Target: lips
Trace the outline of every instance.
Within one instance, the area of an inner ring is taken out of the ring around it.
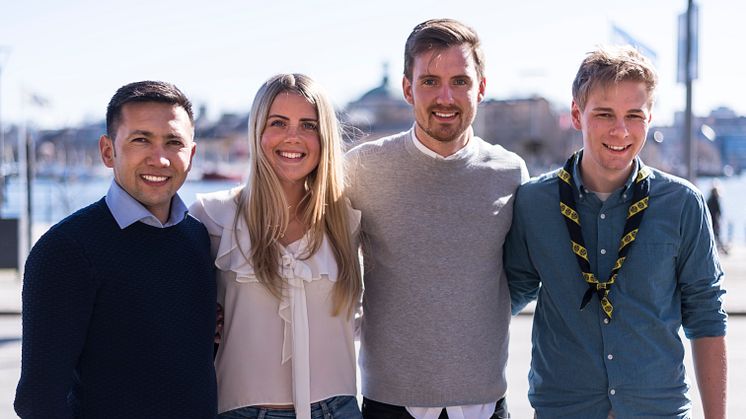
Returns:
[[[303,158],[306,154],[301,152],[281,151],[277,151],[276,153],[281,157],[285,159],[295,160],[299,160]]]
[[[146,175],[141,175],[141,178],[148,182],[155,183],[160,183],[164,182],[170,178],[168,176],[164,176],[152,175],[144,174]]]
[[[459,112],[456,110],[434,110],[430,112],[437,120],[446,121],[452,120],[458,116]]]
[[[632,145],[617,146],[603,143],[604,147],[612,151],[619,152],[624,151],[630,147]]]

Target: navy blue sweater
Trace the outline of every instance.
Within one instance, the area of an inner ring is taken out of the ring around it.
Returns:
[[[117,224],[103,199],[70,216],[50,229],[33,247],[26,264],[23,291],[22,370],[15,401],[16,411],[21,418],[214,418],[216,414],[216,388],[213,359],[216,290],[208,235],[203,225],[190,216],[174,226],[161,229],[137,222],[122,230]]]

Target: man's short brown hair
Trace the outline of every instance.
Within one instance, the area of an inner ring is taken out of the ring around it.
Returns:
[[[404,74],[411,82],[415,57],[424,52],[432,50],[443,50],[455,46],[468,45],[472,53],[478,77],[484,79],[484,54],[481,47],[481,41],[474,30],[460,22],[452,19],[432,19],[417,25],[410,34],[405,45],[404,68]]]

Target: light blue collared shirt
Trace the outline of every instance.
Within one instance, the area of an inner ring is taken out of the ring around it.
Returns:
[[[529,398],[539,417],[605,418],[612,409],[617,417],[651,417],[684,418],[690,414],[689,384],[684,371],[684,347],[678,334],[682,327],[689,339],[726,335],[726,316],[723,307],[722,275],[706,205],[701,193],[685,181],[651,168],[649,202],[634,242],[609,294],[614,309],[611,321],[606,318],[595,295],[584,309],[580,310],[582,297],[588,288],[571,248],[569,234],[559,207],[559,189],[556,171],[533,179],[519,188],[516,194],[513,223],[504,248],[504,259],[514,314],[538,295],[533,324]],[[638,158],[636,168],[623,186],[603,201],[583,186],[577,160],[573,166],[574,194],[592,272],[601,280],[608,279],[618,255],[617,251],[632,197],[633,181],[642,163]]]
[[[187,216],[188,209],[177,193],[172,199],[169,217],[166,223],[164,224],[141,204],[117,184],[113,179],[105,198],[105,202],[120,228],[123,229],[139,221],[151,226],[159,228],[166,228],[178,224]]]

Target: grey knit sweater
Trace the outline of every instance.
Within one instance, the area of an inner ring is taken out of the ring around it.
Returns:
[[[386,403],[405,406],[450,406],[494,402],[505,394],[507,386],[504,371],[508,354],[508,329],[510,318],[510,300],[502,262],[502,244],[511,224],[513,191],[529,177],[523,160],[515,154],[474,137],[465,155],[456,160],[437,160],[425,155],[414,146],[410,131],[361,145],[348,152],[348,191],[353,207],[361,210],[365,269],[360,364],[362,372],[362,392],[367,398]]]

